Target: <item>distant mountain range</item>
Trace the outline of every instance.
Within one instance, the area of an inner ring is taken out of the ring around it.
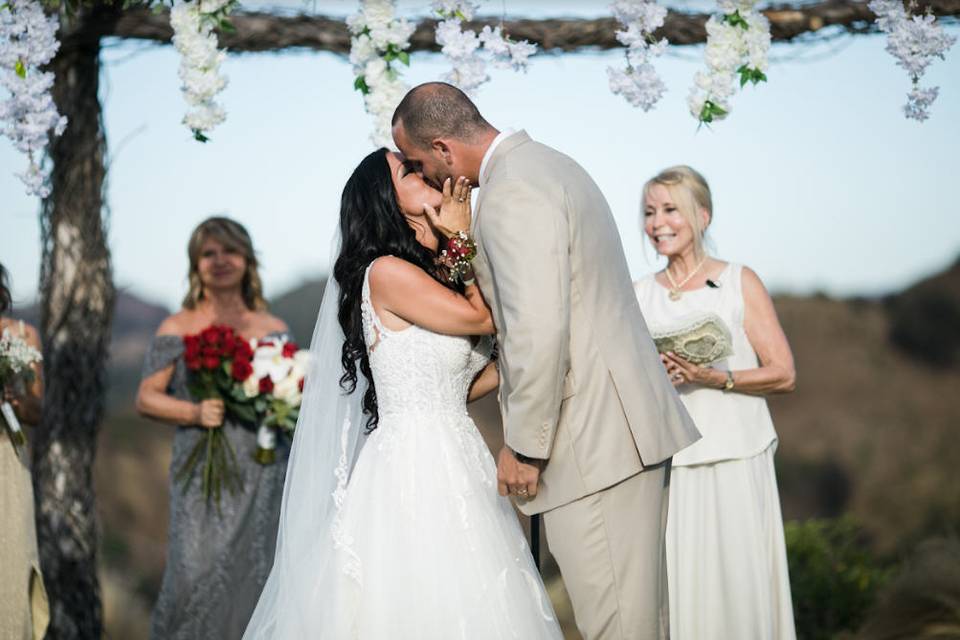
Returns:
[[[890,322],[889,338],[892,344],[912,358],[932,366],[952,368],[960,364],[960,259],[946,271],[918,282],[901,293],[889,296],[879,302]],[[171,311],[162,306],[146,302],[129,291],[118,291],[114,317],[111,347],[109,404],[126,404],[138,378],[145,350],[157,327]],[[270,301],[270,311],[288,322],[293,338],[303,346],[309,345],[326,282],[326,278],[307,281]],[[35,305],[14,312],[15,316],[37,325],[39,317],[39,308]],[[877,301],[853,299],[848,303],[854,307],[873,304]],[[795,301],[801,298],[781,297],[777,301]],[[803,346],[794,344],[794,349]]]

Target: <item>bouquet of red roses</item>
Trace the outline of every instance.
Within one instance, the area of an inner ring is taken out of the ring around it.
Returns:
[[[257,419],[257,413],[250,398],[244,393],[243,383],[253,375],[253,348],[229,326],[213,325],[195,335],[183,336],[184,359],[188,372],[188,387],[195,400],[220,399],[224,402],[225,413],[242,422],[254,423]],[[222,427],[207,429],[206,437],[199,440],[175,476],[185,492],[202,460],[202,487],[205,500],[213,497],[219,510],[221,492],[224,487],[233,494],[242,489],[242,478],[239,471],[235,452]]]

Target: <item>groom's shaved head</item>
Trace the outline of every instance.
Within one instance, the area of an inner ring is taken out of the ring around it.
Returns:
[[[401,122],[407,139],[412,143],[422,148],[428,148],[434,139],[446,137],[472,143],[482,133],[491,129],[491,125],[482,117],[476,106],[464,92],[450,84],[439,82],[431,82],[417,86],[407,93],[395,111],[392,120],[393,128]]]

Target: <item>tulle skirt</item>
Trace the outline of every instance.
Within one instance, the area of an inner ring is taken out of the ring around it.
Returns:
[[[796,640],[782,518],[773,461],[776,442],[754,457],[702,465],[674,467],[672,471],[668,521],[666,535],[671,636],[673,640]]]
[[[454,413],[448,416],[382,416],[379,428],[370,435],[353,470],[333,532],[336,554],[331,573],[331,614],[336,630],[321,637],[379,640],[523,639],[528,640],[563,638],[514,511],[507,499],[497,495],[495,462],[475,426],[467,415]]]

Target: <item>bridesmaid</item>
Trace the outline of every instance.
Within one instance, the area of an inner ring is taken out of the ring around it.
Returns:
[[[215,216],[198,225],[189,239],[189,290],[180,311],[163,320],[149,348],[136,403],[141,415],[176,426],[171,467],[169,531],[166,564],[160,592],[151,620],[151,637],[158,640],[241,637],[267,578],[273,560],[289,443],[278,442],[276,463],[264,467],[252,459],[257,437],[251,427],[225,420],[223,403],[219,400],[193,401],[188,391],[182,336],[198,333],[212,324],[228,324],[242,337],[257,338],[287,333],[287,324],[267,312],[252,242],[245,228],[231,219]],[[200,480],[196,476],[185,493],[173,478],[206,429],[222,426],[237,455],[243,489],[235,495],[225,490],[220,499],[220,512],[203,497]]]
[[[666,169],[643,186],[643,217],[645,234],[658,253],[669,261],[664,270],[635,282],[637,299],[652,331],[682,328],[692,316],[714,313],[731,329],[733,355],[708,366],[698,366],[670,353],[661,356],[668,374],[704,438],[674,456],[666,537],[671,637],[675,639],[734,638],[741,640],[795,640],[795,632],[782,519],[773,459],[778,440],[764,396],[792,391],[796,383],[793,358],[770,297],[758,276],[748,268],[709,257],[704,247],[704,236],[713,216],[712,197],[704,177],[686,165]]]
[[[0,417],[0,503],[2,510],[0,517],[0,627],[0,640],[39,640],[43,638],[49,621],[48,603],[40,571],[35,526],[33,493],[27,448],[16,448]],[[9,402],[22,426],[38,424],[41,416],[43,392],[42,370],[39,363],[34,366],[34,382],[26,389],[3,387],[1,401]],[[5,329],[22,338],[31,346],[39,351],[40,343],[37,331],[30,325],[4,317],[12,305],[6,270],[0,264],[0,335]]]

